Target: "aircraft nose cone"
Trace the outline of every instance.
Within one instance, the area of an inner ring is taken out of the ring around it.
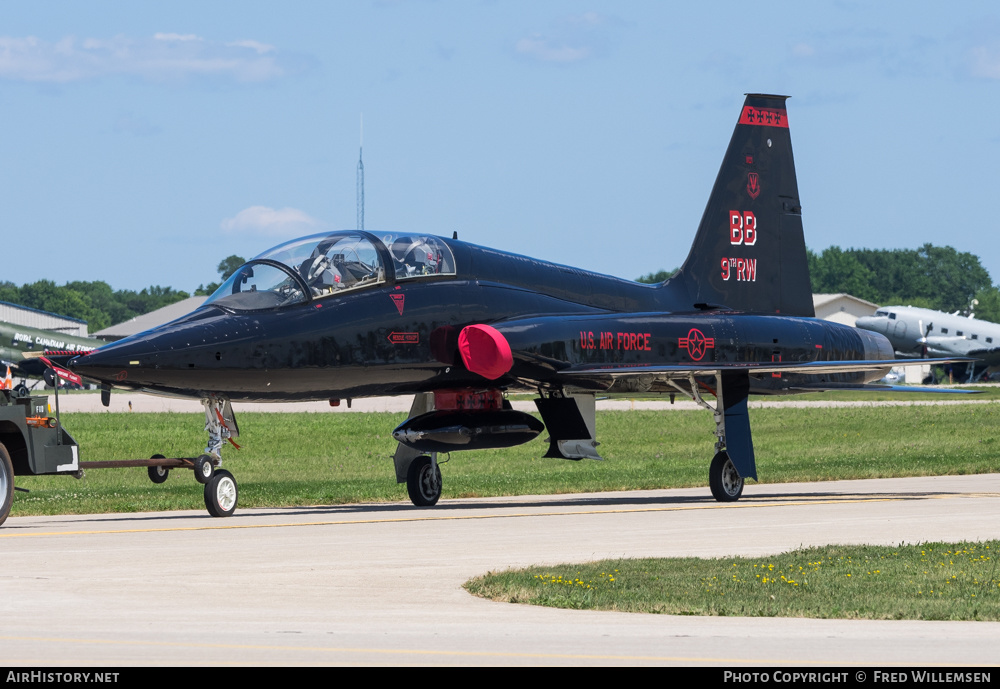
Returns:
[[[139,352],[135,351],[133,346],[110,344],[90,353],[75,357],[68,362],[67,366],[76,373],[84,377],[104,383],[119,383],[127,381],[129,368],[136,369],[142,361]],[[149,359],[149,353],[147,349],[145,358]]]
[[[117,367],[113,365],[108,367],[108,357],[95,354],[90,354],[75,357],[67,363],[68,368],[83,377],[101,382],[112,382],[115,376],[109,372]]]
[[[855,324],[857,328],[870,331],[883,333],[885,329],[883,319],[879,317],[870,316],[858,318]]]

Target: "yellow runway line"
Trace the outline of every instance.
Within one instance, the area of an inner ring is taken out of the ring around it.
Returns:
[[[919,499],[944,499],[968,497],[1000,497],[998,493],[965,493],[961,494],[917,495],[889,495],[858,497],[827,498],[812,500],[775,501],[755,502],[751,499],[736,503],[711,503],[695,505],[609,509],[596,509],[468,515],[427,515],[400,517],[361,519],[343,519],[301,522],[289,522],[254,524],[222,524],[206,526],[174,527],[163,527],[140,529],[112,529],[18,533],[0,533],[0,539],[25,538],[51,536],[198,531],[303,527],[314,526],[339,526],[367,524],[496,519],[613,514],[621,514],[721,509],[747,509],[838,504],[851,504]]]
[[[231,650],[249,650],[329,654],[333,653],[352,654],[427,656],[436,664],[449,656],[465,659],[479,657],[488,659],[495,658],[558,660],[675,663],[716,663],[739,666],[760,665],[782,666],[799,665],[841,665],[858,666],[866,663],[848,662],[840,663],[828,660],[749,659],[745,658],[623,655],[601,654],[576,654],[481,651],[458,651],[423,649],[397,649],[241,644],[226,644],[195,642],[167,642],[124,640],[0,636],[0,641],[24,641],[53,644],[106,645],[127,647],[145,646]],[[21,667],[47,665],[51,660],[44,660],[0,657],[0,664]],[[215,660],[205,665],[255,666],[260,663],[228,663]],[[191,665],[190,661],[184,661],[182,665]],[[121,673],[120,665],[115,668]]]

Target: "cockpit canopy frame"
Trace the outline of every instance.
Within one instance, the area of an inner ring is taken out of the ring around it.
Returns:
[[[235,271],[204,303],[234,311],[250,311],[281,308],[317,299],[323,299],[374,286],[409,280],[455,276],[456,272],[454,256],[449,246],[441,238],[430,235],[403,233],[383,233],[377,236],[364,231],[349,230],[311,235],[286,242],[259,254]]]

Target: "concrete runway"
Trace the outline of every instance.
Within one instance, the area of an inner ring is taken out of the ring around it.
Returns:
[[[472,597],[461,588],[466,579],[491,570],[615,557],[765,555],[801,546],[835,543],[899,544],[938,540],[1000,539],[1000,474],[749,486],[738,504],[714,503],[706,488],[594,494],[443,501],[436,509],[420,510],[406,504],[243,510],[230,519],[212,519],[203,512],[10,518],[0,532],[0,666],[77,665],[104,668],[126,665],[400,665],[715,665],[725,667],[788,665],[980,665],[1000,663],[1000,623],[682,617],[564,610],[494,603]]]

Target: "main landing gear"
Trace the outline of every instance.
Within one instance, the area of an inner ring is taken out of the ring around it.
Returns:
[[[710,466],[709,475],[709,484],[713,497],[719,502],[730,502],[738,500],[742,494],[744,486],[744,479],[740,477],[726,451],[716,452]]]
[[[749,380],[746,375],[715,373],[715,390],[709,389],[716,397],[716,403],[714,407],[704,400],[699,391],[699,384],[693,375],[689,375],[687,381],[689,388],[671,380],[670,384],[680,392],[713,413],[716,426],[715,454],[709,468],[709,484],[712,495],[719,502],[736,502],[742,495],[746,477],[757,479],[747,407]]]
[[[397,483],[406,483],[408,495],[415,506],[427,507],[435,505],[440,498],[442,490],[442,479],[440,470],[437,465],[437,452],[426,454],[399,442],[393,459],[396,472]],[[408,418],[413,419],[434,409],[434,396],[430,393],[420,393],[414,396]]]
[[[544,427],[550,432],[550,449],[545,456],[576,460],[586,458],[601,459],[596,451],[595,428],[595,400],[593,394],[566,394],[561,390],[535,401],[545,426],[526,414],[514,411],[497,390],[450,390],[415,394],[407,420],[392,433],[399,443],[393,458],[398,483],[406,483],[409,497],[415,506],[433,506],[441,498],[442,482],[437,453],[492,447],[507,447],[529,441]],[[693,372],[682,378],[666,380],[672,387],[713,413],[716,426],[715,455],[709,467],[709,484],[713,497],[719,502],[732,502],[740,499],[747,478],[758,480],[747,406],[751,379],[746,371],[707,371],[697,375]],[[714,406],[703,399],[702,389],[716,397]]]
[[[411,462],[407,471],[407,492],[414,506],[433,506],[438,502],[442,491],[442,479],[440,470],[437,463],[437,453],[433,453],[429,456],[425,455],[419,456]]]

